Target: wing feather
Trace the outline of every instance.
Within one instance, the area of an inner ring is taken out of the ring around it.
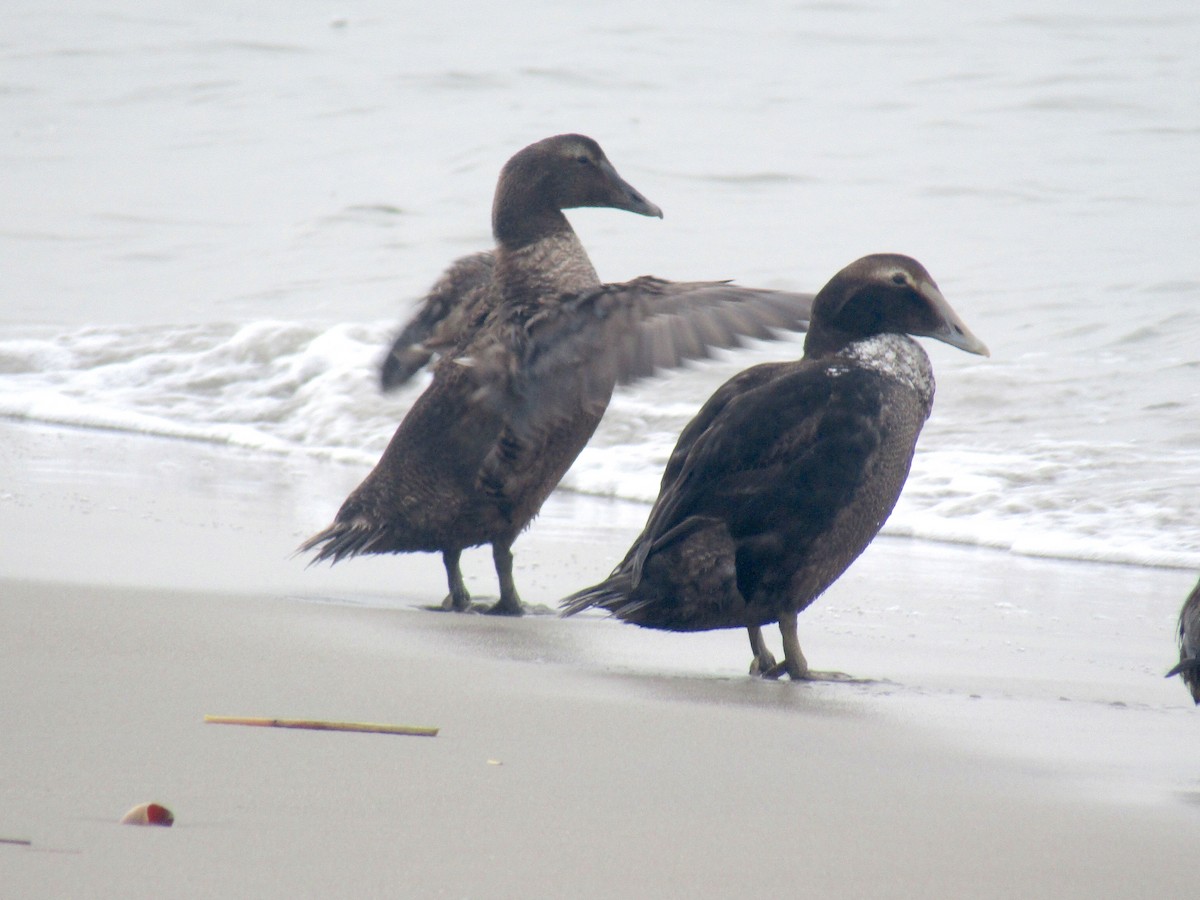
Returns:
[[[384,392],[400,387],[429,362],[435,353],[443,352],[456,346],[478,325],[486,311],[486,300],[495,262],[493,252],[481,252],[460,258],[448,267],[421,302],[418,310],[394,340],[381,365],[381,382]]]
[[[495,310],[467,346],[438,365],[463,366],[475,386],[469,404],[501,416],[504,432],[485,458],[478,477],[491,493],[504,495],[511,480],[519,479],[563,423],[584,416],[601,417],[616,385],[630,382],[706,354],[710,346],[733,346],[745,333],[776,337],[776,329],[805,330],[811,309],[812,295],[736,287],[725,282],[676,283],[646,276],[624,284],[609,285],[540,306],[505,305]]]
[[[502,310],[513,319],[507,328],[486,328],[463,355],[479,387],[478,400],[502,410],[517,434],[541,430],[585,407],[606,404],[613,388],[708,355],[712,347],[736,347],[745,337],[776,338],[778,330],[806,330],[813,296],[807,294],[739,287],[725,282],[669,282],[647,276],[626,283],[608,285],[539,309],[533,316],[522,310]]]

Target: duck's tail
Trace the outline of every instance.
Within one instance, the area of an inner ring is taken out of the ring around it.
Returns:
[[[360,517],[347,521],[336,521],[327,528],[308,539],[297,549],[296,554],[303,554],[319,548],[316,554],[308,564],[311,565],[328,560],[334,564],[345,558],[367,553],[380,552],[379,548],[386,536],[384,532]]]
[[[559,604],[562,616],[570,616],[589,608],[601,608],[619,617],[631,606],[631,598],[634,588],[634,577],[631,570],[621,567],[603,582],[575,593],[561,600]]]
[[[1185,675],[1200,672],[1200,658],[1192,657],[1181,661],[1166,673],[1165,677],[1172,677],[1176,675]]]
[[[1200,658],[1194,657],[1184,658],[1167,673],[1165,677],[1180,676],[1197,706],[1200,706]]]

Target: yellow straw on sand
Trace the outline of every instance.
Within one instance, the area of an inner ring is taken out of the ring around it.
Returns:
[[[204,715],[205,723],[320,730],[379,733],[433,737],[438,734],[438,728],[383,724],[323,721],[319,720],[295,720],[266,718]]]

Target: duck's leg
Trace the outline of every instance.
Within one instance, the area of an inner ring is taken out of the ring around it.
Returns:
[[[747,628],[750,644],[754,655],[750,668],[750,675],[765,675],[776,667],[776,660],[766,645],[760,626],[754,625]]]
[[[501,615],[520,616],[524,614],[524,609],[516,588],[512,573],[513,557],[510,544],[497,542],[493,544],[493,558],[500,589],[500,596],[499,601],[486,611],[490,614]]]
[[[812,679],[807,662],[800,648],[797,629],[797,614],[793,612],[785,612],[779,618],[778,622],[783,642],[784,659],[761,674],[766,678],[777,679],[786,674],[794,681]]]
[[[443,561],[447,576],[449,588],[449,592],[442,604],[442,609],[447,611],[464,612],[470,608],[470,596],[465,586],[460,567],[461,549],[443,551]]]
[[[792,681],[810,679],[810,670],[806,659],[801,649],[798,637],[797,614],[793,612],[781,615],[779,619],[779,626],[782,638],[784,655],[783,666]]]
[[[783,643],[784,659],[770,670],[763,673],[763,677],[777,679],[786,673],[792,681],[829,681],[863,683],[870,683],[870,679],[857,679],[844,673],[835,671],[816,671],[810,669],[799,644],[797,628],[797,613],[783,613],[778,620]]]

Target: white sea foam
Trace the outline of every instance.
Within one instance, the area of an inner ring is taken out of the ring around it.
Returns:
[[[376,363],[392,327],[389,323],[326,326],[261,320],[239,325],[77,330],[50,337],[23,337],[0,341],[0,416],[226,444],[280,454],[305,454],[371,466],[428,376],[393,397],[378,392]],[[995,435],[986,425],[974,434],[980,446],[965,445],[960,424],[948,435],[931,428],[923,435],[906,489],[884,532],[929,540],[978,544],[1030,555],[1200,568],[1200,498],[1191,486],[1200,466],[1200,449],[1158,448],[1151,459],[1139,443],[1036,439],[988,448]],[[651,503],[678,432],[719,382],[748,361],[730,353],[719,362],[703,364],[618,393],[596,437],[564,479],[565,489]],[[779,356],[781,348],[763,344],[749,351],[751,358]]]
[[[45,338],[0,339],[0,416],[228,444],[275,453],[327,456],[367,466],[372,464],[424,380],[395,397],[383,397],[377,389],[375,364],[391,328],[387,325],[330,327],[257,321],[246,325],[104,331],[92,328]],[[1039,439],[986,449],[995,436],[986,419],[975,435],[983,447],[963,446],[963,424],[942,435],[934,427],[923,437],[906,490],[884,533],[1002,548],[1021,554],[1200,569],[1195,472],[1200,470],[1200,450],[1158,447],[1151,457],[1139,443]],[[598,434],[565,479],[564,487],[582,492],[651,502],[678,432],[707,395],[738,364],[733,356],[618,394]]]

